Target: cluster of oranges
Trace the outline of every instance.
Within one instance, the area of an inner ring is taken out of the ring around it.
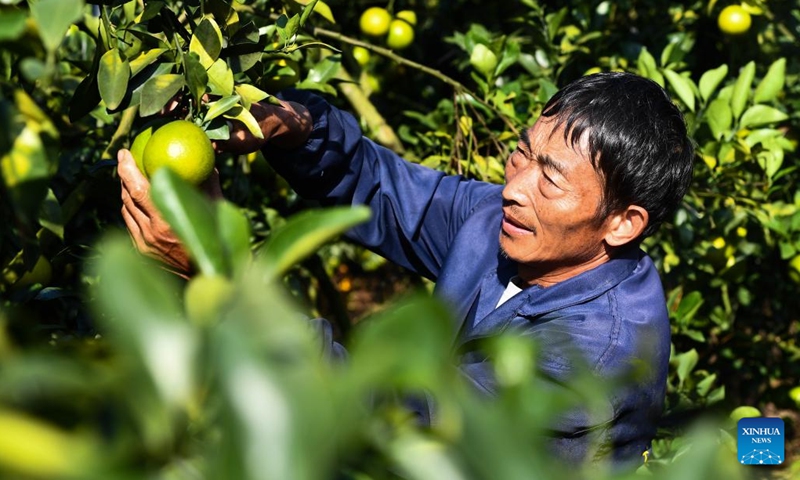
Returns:
[[[395,50],[401,50],[406,48],[412,44],[414,39],[414,28],[417,22],[416,12],[410,10],[406,10],[400,11],[393,17],[386,8],[378,7],[370,7],[363,11],[359,23],[362,33],[371,37],[385,37],[385,42],[388,47]]]

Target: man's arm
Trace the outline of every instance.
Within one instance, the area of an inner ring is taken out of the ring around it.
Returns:
[[[369,205],[374,215],[370,221],[351,230],[348,237],[394,262],[430,278],[436,278],[455,234],[476,204],[498,186],[487,183],[467,180],[405,161],[395,153],[363,136],[357,121],[353,116],[330,105],[322,97],[306,91],[285,91],[282,98],[304,105],[313,117],[313,129],[306,142],[300,149],[288,150],[269,144],[262,151],[272,166],[303,197],[320,201],[324,205],[342,204]]]

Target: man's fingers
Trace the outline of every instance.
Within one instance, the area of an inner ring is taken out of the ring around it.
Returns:
[[[130,236],[137,250],[143,253],[149,253],[150,249],[143,238],[141,228],[127,208],[126,206],[122,206],[121,213],[124,221],[128,230]]]

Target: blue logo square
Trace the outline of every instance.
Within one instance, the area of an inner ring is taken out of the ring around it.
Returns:
[[[737,428],[738,443],[737,448],[737,454],[741,464],[750,465],[777,465],[783,463],[785,458],[784,443],[784,423],[782,418],[760,417],[758,418],[743,418],[738,421]]]

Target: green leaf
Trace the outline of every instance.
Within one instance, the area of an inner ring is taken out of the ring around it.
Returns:
[[[277,30],[282,44],[285,44],[293,40],[299,28],[300,17],[296,14],[290,18],[283,15],[279,18],[275,25],[279,26]]]
[[[269,94],[254,86],[249,84],[240,84],[235,86],[235,92],[240,96],[244,107],[249,110],[251,105],[267,98]]]
[[[307,20],[310,15],[315,9],[316,5],[317,5],[319,0],[311,0],[310,2],[306,3],[300,16],[298,28],[304,26]]]
[[[206,16],[197,26],[193,33],[189,47],[189,51],[198,55],[200,63],[204,68],[209,69],[219,58],[222,49],[223,37],[218,25],[211,17]]]
[[[232,95],[230,96],[224,97],[216,101],[207,104],[208,108],[203,121],[205,123],[209,122],[214,119],[227,112],[239,103],[240,99],[239,95]]]
[[[73,22],[77,22],[82,16],[83,10],[83,0],[39,0],[30,4],[31,15],[38,25],[39,34],[46,49],[50,51],[55,51],[60,45],[69,27]]]
[[[323,209],[308,210],[297,214],[289,218],[285,224],[271,235],[265,244],[259,249],[258,256],[263,259],[267,269],[267,277],[278,278],[303,259],[316,251],[319,247],[353,227],[369,219],[371,215],[371,210],[365,206],[357,207],[334,207]]]
[[[207,70],[209,82],[208,83],[210,93],[215,95],[224,96],[229,96],[233,94],[234,82],[233,73],[223,59],[219,59]]]
[[[706,122],[707,122],[715,139],[719,140],[729,134],[733,123],[733,115],[728,101],[718,98],[711,102],[705,115]]]
[[[0,41],[4,41],[15,40],[23,34],[25,30],[25,24],[27,16],[23,10],[11,9],[2,9],[0,12]]]
[[[260,126],[257,121],[249,111],[240,106],[236,106],[225,112],[223,117],[237,120],[244,124],[250,133],[257,138],[263,138],[263,133]]]
[[[183,75],[175,74],[161,74],[149,79],[144,85],[141,94],[140,115],[144,117],[157,113],[172,99],[185,84],[185,80]]]
[[[208,75],[205,69],[200,63],[198,55],[190,52],[183,55],[184,74],[190,93],[195,101],[195,105],[200,105],[202,98],[206,91],[208,82]]]
[[[331,79],[335,78],[341,68],[341,55],[330,55],[315,65],[310,70],[308,74],[308,81],[315,83],[326,83]]]
[[[723,64],[714,69],[706,71],[701,77],[699,83],[699,91],[702,100],[707,101],[728,73],[728,65]]]
[[[780,58],[771,64],[767,73],[756,88],[753,100],[756,103],[762,103],[774,100],[783,88],[785,80],[786,58]]]
[[[216,214],[220,236],[234,275],[243,271],[244,267],[248,264],[251,257],[251,231],[249,222],[247,218],[240,208],[228,201],[220,201],[216,203]]]
[[[742,115],[740,122],[740,128],[749,128],[766,124],[781,122],[789,118],[787,114],[775,108],[766,105],[756,104],[747,109]]]
[[[738,119],[744,110],[748,100],[755,73],[755,61],[751,61],[742,68],[734,86],[730,101],[731,109],[733,115],[735,119]]]
[[[159,211],[186,248],[194,262],[204,275],[227,275],[224,249],[217,233],[214,209],[210,202],[200,191],[181,179],[168,168],[160,168],[152,178],[151,198]]]
[[[759,152],[756,156],[757,161],[766,174],[768,178],[772,178],[778,171],[782,165],[784,160],[784,151],[780,147]]]
[[[169,50],[165,48],[153,48],[142,53],[128,63],[130,63],[131,75],[133,76],[141,72],[145,68],[153,63],[162,54]]]
[[[128,82],[131,74],[131,69],[128,61],[121,58],[119,50],[115,48],[106,52],[101,58],[98,73],[98,87],[100,95],[109,110],[113,110],[117,109],[124,98],[127,91]]]
[[[676,369],[679,380],[679,384],[682,386],[685,381],[689,376],[697,364],[699,359],[700,358],[695,348],[676,356],[677,367]]]
[[[371,383],[377,383],[382,387],[407,386],[418,387],[422,385],[434,388],[444,372],[449,371],[450,347],[454,335],[453,322],[445,305],[429,295],[417,294],[397,305],[391,310],[372,318],[355,330],[349,351],[355,378]]]
[[[658,73],[658,68],[654,58],[647,49],[646,47],[641,49],[637,62],[639,73],[643,76],[654,80],[656,79],[652,76],[656,73]]]
[[[695,112],[695,101],[694,90],[691,79],[680,75],[677,73],[669,69],[665,69],[663,73],[669,83],[676,92],[679,98],[680,98],[690,111]]]
[[[78,84],[69,102],[69,117],[70,121],[75,122],[82,118],[94,109],[101,101],[97,83],[97,78],[95,74],[90,73]]]
[[[710,374],[705,378],[697,384],[696,391],[700,397],[706,397],[708,394],[716,379],[716,374]]]
[[[676,315],[678,322],[685,324],[689,323],[703,303],[702,294],[698,291],[693,291],[682,298],[677,310]]]

